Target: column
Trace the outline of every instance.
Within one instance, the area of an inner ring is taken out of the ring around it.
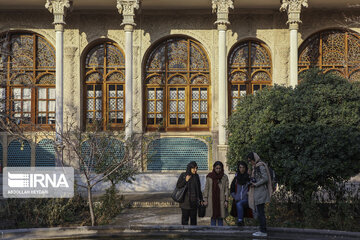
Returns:
[[[226,66],[227,68],[226,51],[226,35],[227,27],[230,23],[228,19],[229,8],[234,8],[232,0],[213,0],[212,5],[213,13],[217,12],[217,21],[214,23],[217,25],[218,33],[218,90],[219,88],[218,97],[219,97],[218,104],[218,116],[219,122],[218,141],[218,149],[217,160],[225,162],[226,158],[227,147],[226,145],[227,141],[226,132],[225,126],[227,121],[227,93],[228,95],[227,86],[227,74]]]
[[[289,68],[290,72],[289,77],[289,86],[295,87],[298,83],[298,34],[299,24],[301,23],[300,16],[302,6],[304,7],[308,7],[308,3],[307,0],[282,0],[282,4],[279,11],[287,11],[288,17],[287,25],[289,23],[290,37],[290,45]]]
[[[54,21],[56,37],[56,103],[56,138],[57,154],[56,165],[60,166],[63,160],[63,143],[62,139],[63,131],[63,75],[63,64],[64,66],[63,57],[63,38],[66,13],[72,6],[72,0],[47,0],[45,6],[54,16]]]
[[[133,30],[136,25],[134,21],[135,10],[139,8],[140,3],[139,0],[117,0],[117,7],[119,12],[123,17],[123,21],[121,25],[124,25],[125,37],[125,134],[126,140],[133,135],[133,73]]]

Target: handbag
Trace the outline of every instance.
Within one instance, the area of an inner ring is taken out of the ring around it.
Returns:
[[[205,217],[206,210],[206,206],[200,203],[199,202],[198,209],[198,217],[203,218],[201,217]]]
[[[187,184],[180,188],[176,187],[175,188],[173,192],[172,191],[171,197],[174,201],[180,203],[184,202],[184,200],[185,192],[187,188]]]

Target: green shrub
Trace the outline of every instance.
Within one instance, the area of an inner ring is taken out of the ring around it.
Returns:
[[[106,193],[100,197],[98,204],[95,208],[95,214],[98,221],[98,224],[107,224],[122,211],[122,203],[124,199],[122,195],[119,195],[119,194],[115,186],[116,185],[111,185],[111,187],[107,189],[106,188]]]
[[[305,200],[310,199],[313,193],[320,187],[330,189],[337,182],[343,181],[360,172],[360,88],[358,83],[351,83],[342,78],[313,69],[302,76],[302,82],[294,89],[280,86],[276,86],[242,98],[237,107],[237,111],[230,117],[228,125],[229,141],[228,164],[233,167],[251,151],[256,151],[263,160],[267,162],[275,169],[279,182],[284,185]]]
[[[42,227],[65,226],[73,224],[80,225],[88,224],[88,209],[86,201],[82,197],[77,194],[72,198],[61,198],[47,199],[43,198],[15,199],[2,199],[1,202],[2,208],[0,212],[0,220],[1,218],[0,227],[3,228],[21,228]]]

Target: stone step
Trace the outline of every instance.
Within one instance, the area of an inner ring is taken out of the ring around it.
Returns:
[[[168,192],[155,192],[151,193],[147,192],[143,192],[145,193],[127,193],[123,194],[124,198],[124,206],[136,208],[170,208],[177,207],[180,205],[179,204],[173,201],[170,196],[172,194]]]
[[[151,202],[141,201],[134,201],[129,203],[129,207],[138,208],[168,208],[179,207],[179,203],[173,202],[175,201],[169,202],[163,202],[155,201]]]

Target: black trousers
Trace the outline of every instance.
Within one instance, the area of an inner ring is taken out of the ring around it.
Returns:
[[[182,225],[188,225],[189,217],[190,219],[190,224],[193,225],[197,225],[197,209],[185,209],[181,208],[182,212]]]
[[[265,233],[267,232],[266,225],[265,208],[265,204],[258,204],[260,205],[256,205],[257,212],[258,216],[258,218],[260,225],[260,231]]]

